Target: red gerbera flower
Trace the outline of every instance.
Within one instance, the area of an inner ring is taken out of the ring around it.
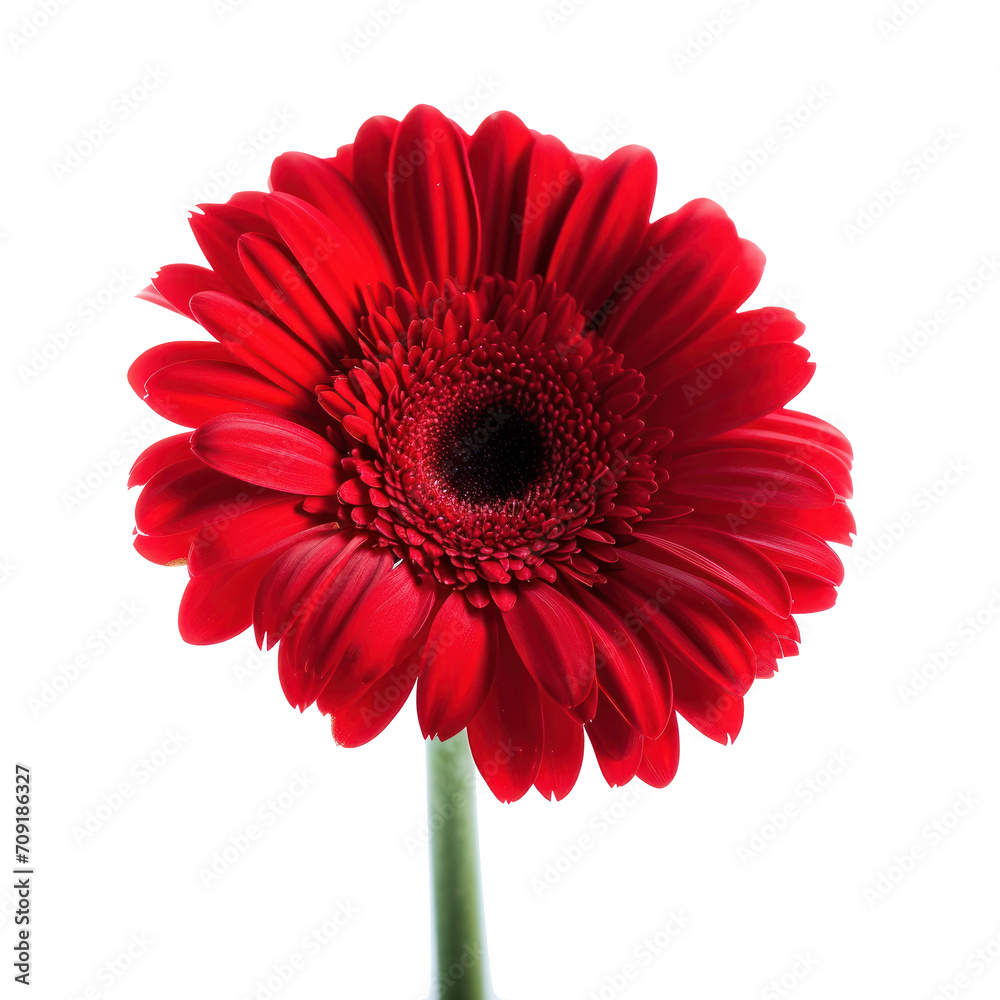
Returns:
[[[497,797],[512,801],[531,787],[562,798],[578,778],[587,733],[607,781],[667,785],[678,767],[678,716],[723,744],[740,732],[745,691],[798,647],[794,614],[830,607],[844,571],[827,541],[850,542],[850,448],[842,433],[815,417],[783,408],[813,374],[795,315],[779,307],[737,312],[760,279],[764,259],[714,203],[700,199],[650,224],[656,170],[651,152],[631,145],[602,160],[573,154],[555,138],[530,131],[510,113],[493,114],[471,137],[433,108],[420,105],[401,121],[374,117],[331,159],[290,152],[274,161],[268,193],[244,192],[190,220],[210,268],[175,264],[161,270],[144,297],[191,317],[215,338],[164,344],[141,355],[129,373],[134,388],[157,413],[192,429],[151,446],[136,462],[138,551],[157,563],[186,561],[190,577],[179,611],[182,636],[193,644],[224,641],[253,624],[259,643],[277,644],[281,686],[292,705],[329,713],[337,742],[356,747],[380,733],[415,689],[423,735],[449,738],[467,728],[476,763]]]

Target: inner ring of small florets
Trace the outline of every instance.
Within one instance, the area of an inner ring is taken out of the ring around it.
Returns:
[[[419,302],[402,289],[372,288],[368,293],[369,312],[361,324],[362,359],[352,369],[318,390],[321,404],[359,444],[344,469],[355,477],[338,490],[344,518],[371,529],[400,558],[451,586],[468,591],[474,603],[483,599],[482,583],[503,585],[536,577],[553,583],[561,570],[584,584],[603,580],[602,565],[614,561],[614,539],[642,514],[655,477],[638,438],[644,396],[640,377],[621,366],[620,357],[582,334],[583,318],[575,301],[536,277],[520,285],[489,275],[465,293],[449,282],[441,293],[429,285]]]

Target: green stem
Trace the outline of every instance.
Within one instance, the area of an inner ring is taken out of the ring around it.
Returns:
[[[435,938],[434,964],[430,1000],[493,1000],[488,964],[481,885],[476,808],[475,767],[465,731],[443,743],[436,739],[427,741],[428,809],[432,903]]]

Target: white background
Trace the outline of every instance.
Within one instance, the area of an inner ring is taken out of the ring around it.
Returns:
[[[183,207],[265,184],[270,159],[289,148],[330,156],[370,114],[401,116],[419,100],[440,105],[469,130],[501,107],[578,149],[602,154],[630,142],[651,147],[660,166],[656,216],[700,195],[717,198],[769,258],[756,303],[791,302],[804,319],[818,374],[797,404],[842,426],[856,447],[858,538],[837,609],[803,621],[804,653],[750,692],[743,735],[726,749],[683,727],[680,775],[668,790],[608,790],[591,755],[569,800],[502,805],[480,794],[485,887],[494,984],[504,1000],[602,996],[707,998],[995,997],[1000,986],[999,912],[998,655],[997,374],[998,231],[997,6],[986,0],[906,0],[893,19],[893,0],[617,3],[523,0],[502,4],[401,0],[362,49],[352,39],[388,0],[65,1],[47,22],[40,3],[7,0],[0,15],[4,154],[0,157],[4,480],[2,491],[3,761],[33,768],[35,995],[48,998],[421,998],[430,974],[423,751],[412,703],[372,746],[338,750],[320,714],[293,712],[248,634],[216,648],[185,647],[174,624],[186,571],[149,565],[132,551],[127,469],[142,446],[170,431],[128,390],[124,372],[135,355],[159,342],[199,335],[183,318],[133,298],[160,264],[200,260]],[[252,823],[263,833],[222,877],[206,886],[198,872]],[[64,170],[71,151],[103,117],[114,125],[94,151]],[[309,787],[269,826],[267,805],[304,773]],[[7,876],[0,889],[5,984],[13,929]],[[0,830],[11,831],[13,776],[3,784]],[[287,984],[269,977],[298,954],[304,961]],[[80,653],[88,664],[71,683],[57,680]],[[129,109],[120,94],[162,78]],[[105,805],[124,782],[131,793],[116,810]],[[354,914],[331,939],[337,909]],[[684,926],[663,948],[672,913]],[[70,502],[88,476],[92,495]]]

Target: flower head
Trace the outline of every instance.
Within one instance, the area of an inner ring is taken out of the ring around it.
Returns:
[[[471,137],[433,108],[420,105],[401,122],[374,117],[331,159],[287,153],[273,163],[269,193],[242,193],[190,219],[210,268],[176,264],[162,269],[143,296],[192,318],[214,338],[164,344],[141,355],[129,373],[134,388],[156,412],[192,430],[154,444],[137,460],[130,483],[144,485],[136,507],[137,549],[156,563],[186,562],[190,578],[180,608],[180,632],[191,643],[219,643],[253,625],[259,643],[278,644],[278,674],[289,702],[328,713],[338,743],[357,746],[380,734],[415,689],[423,735],[448,738],[467,728],[476,763],[498,798],[516,799],[534,784],[545,796],[565,796],[577,779],[588,735],[607,781],[668,784],[678,765],[678,714],[710,738],[726,743],[740,732],[745,691],[798,647],[794,613],[832,606],[844,570],[827,541],[850,542],[850,446],[829,423],[783,407],[807,384],[814,367],[796,341],[804,327],[784,308],[737,311],[759,281],[764,259],[715,204],[700,199],[650,224],[656,166],[649,151],[632,145],[602,160],[575,154],[506,113],[493,114]]]

